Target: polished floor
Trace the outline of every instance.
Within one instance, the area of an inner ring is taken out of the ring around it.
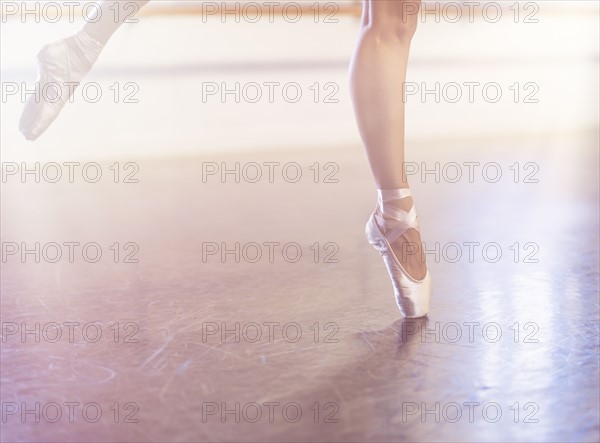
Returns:
[[[103,177],[92,184],[98,166],[89,166],[84,179],[77,168],[69,184],[66,165],[59,164],[64,178],[53,184],[56,167],[40,165],[40,184],[31,175],[5,174],[2,189],[2,441],[131,441],[324,441],[599,441],[597,136],[593,133],[561,138],[512,138],[449,143],[417,143],[410,146],[410,157],[420,170],[438,167],[441,173],[411,176],[435,286],[429,319],[401,321],[383,264],[364,239],[363,230],[376,196],[361,146],[294,152],[213,156],[98,164]],[[234,169],[237,161],[241,176],[212,174],[216,168]],[[467,162],[479,163],[469,180]],[[268,162],[278,163],[270,180]]]

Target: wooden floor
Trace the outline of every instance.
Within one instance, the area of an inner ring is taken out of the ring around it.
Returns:
[[[592,135],[565,140],[519,139],[410,146],[410,159],[432,170],[439,161],[441,174],[411,177],[427,249],[440,252],[427,255],[435,284],[430,317],[425,320],[402,321],[394,304],[391,284],[378,254],[366,243],[362,230],[376,199],[361,147],[349,146],[345,149],[147,161],[101,165],[102,179],[92,184],[76,170],[72,184],[65,177],[54,184],[51,166],[41,170],[41,184],[31,175],[6,175],[2,190],[2,441],[106,442],[179,441],[595,441],[599,440],[598,359],[598,237],[597,140]],[[499,164],[503,178],[492,184],[496,165],[481,175],[484,164]],[[454,184],[451,161],[463,166],[463,178]],[[479,162],[471,184],[465,162]],[[212,173],[215,168],[235,170],[237,161],[241,175]],[[280,162],[269,181],[267,162]],[[96,166],[88,166],[85,177],[93,181]]]

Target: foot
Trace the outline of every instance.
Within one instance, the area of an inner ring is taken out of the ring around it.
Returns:
[[[76,88],[95,63],[102,50],[103,46],[82,30],[73,36],[44,46],[38,54],[39,75],[35,88],[36,93],[30,95],[22,113],[19,125],[19,129],[28,140],[35,140],[46,130],[57,117],[70,98]]]
[[[427,273],[427,269],[425,255],[420,234],[416,229],[410,228],[397,238],[390,242],[394,254],[404,269],[412,279],[419,280],[424,279]],[[386,205],[390,205],[395,208],[402,211],[409,212],[413,206],[413,201],[412,197],[407,197],[402,199],[395,199],[387,202]],[[384,210],[377,208],[384,220],[384,230],[386,225],[393,227],[397,220],[388,214],[381,214]]]
[[[393,190],[380,190],[378,205],[374,213],[367,224],[366,234],[369,241],[381,255],[383,259],[391,279],[397,304],[404,317],[413,318],[425,316],[428,312],[431,293],[431,279],[425,264],[423,248],[421,243],[418,220],[409,189],[395,189]]]

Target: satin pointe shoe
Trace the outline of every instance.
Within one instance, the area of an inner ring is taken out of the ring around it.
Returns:
[[[417,213],[414,204],[409,212],[399,209],[391,204],[402,199],[411,197],[410,189],[397,189],[395,190],[379,190],[379,199],[377,208],[366,225],[366,235],[369,242],[382,256],[390,277],[392,281],[396,302],[403,316],[410,318],[422,317],[428,315],[431,292],[431,278],[428,270],[423,280],[418,280],[410,276],[404,268],[390,245],[410,229],[419,230]]]
[[[36,140],[51,124],[57,117],[79,84],[92,67],[101,53],[104,46],[83,31],[72,36],[49,44],[43,47],[37,55],[39,71],[39,75],[35,87],[35,93],[30,94],[24,108],[19,125],[19,129],[28,140]]]

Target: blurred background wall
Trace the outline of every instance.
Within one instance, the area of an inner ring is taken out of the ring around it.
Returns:
[[[50,23],[3,14],[1,36],[2,113],[0,122],[3,161],[57,160],[74,157],[103,159],[202,155],[207,153],[335,147],[360,144],[348,91],[347,70],[359,27],[360,4],[354,1],[322,3],[318,17],[313,2],[301,2],[302,15],[296,22],[294,10],[275,9],[272,21],[267,12],[256,22],[254,14],[231,16],[203,8],[202,2],[151,1],[138,17],[139,22],[124,25],[114,36],[87,81],[99,84],[104,95],[94,104],[79,92],[48,132],[33,145],[18,134],[18,120],[23,104],[22,94],[7,95],[6,83],[31,88],[36,78],[35,56],[41,45],[79,30],[83,19]],[[470,12],[459,2],[425,2],[425,12],[441,8],[437,14],[422,14],[420,28],[414,41],[407,88],[407,142],[531,136],[546,138],[598,131],[598,3],[589,1],[547,1],[543,2],[482,2]],[[240,93],[221,96],[221,87],[233,88],[239,82]],[[462,18],[457,19],[452,3],[462,5]],[[269,84],[274,84],[273,100],[269,100]],[[297,90],[303,95],[296,101]]]

